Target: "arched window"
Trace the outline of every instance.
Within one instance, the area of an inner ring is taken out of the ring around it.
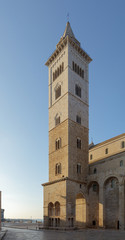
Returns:
[[[93,156],[91,153],[90,158],[91,161],[93,157]]]
[[[51,201],[48,205],[48,216],[53,216],[53,212],[54,214],[53,209],[54,211],[53,207],[53,203]]]
[[[123,165],[123,160],[121,160],[120,163],[120,167],[124,166]]]
[[[55,80],[57,77],[57,71],[55,69]]]
[[[82,78],[84,78],[84,70],[82,70]]]
[[[77,65],[75,63],[75,72],[77,72]]]
[[[60,116],[57,116],[55,119],[55,126],[58,126],[56,125],[60,124]]]
[[[80,174],[81,174],[81,164],[79,162],[77,165],[77,173]]]
[[[61,147],[61,138],[57,139],[56,138],[55,145],[56,150],[60,149]]]
[[[58,77],[59,75],[59,67],[58,69]]]
[[[60,216],[60,203],[59,202],[55,202],[55,216]]]
[[[81,72],[82,72],[80,67],[80,75],[81,77]]]
[[[62,62],[62,71],[64,71],[64,62]]]
[[[81,149],[81,139],[79,138],[77,138],[77,148]]]
[[[105,149],[105,154],[108,154],[108,148]]]
[[[75,94],[81,98],[81,87],[76,84],[75,87]]]
[[[60,87],[59,85],[55,91],[55,99],[59,98],[61,95],[61,84]]]
[[[60,64],[60,75],[62,72],[62,66]]]
[[[121,143],[121,148],[124,148],[125,146],[125,142],[123,140]]]
[[[81,124],[81,117],[77,115],[76,116],[76,122],[80,124]]]
[[[55,175],[61,174],[61,163],[57,163],[55,167]]]
[[[79,66],[77,66],[77,72],[79,75]]]

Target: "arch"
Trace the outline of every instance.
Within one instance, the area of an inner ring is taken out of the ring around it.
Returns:
[[[62,113],[60,112],[58,112],[55,116],[54,120],[55,118],[55,125],[56,127],[59,123],[60,125]]]
[[[60,204],[57,200],[55,203],[55,216],[60,216]]]
[[[61,148],[61,138],[57,138],[59,139],[56,139],[55,144],[55,149],[57,150]]]
[[[88,188],[88,195],[89,201],[88,216],[89,226],[92,227],[98,227],[99,223],[99,185],[97,181],[93,181],[89,183]]]
[[[84,227],[86,224],[86,199],[84,197],[82,192],[79,192],[76,196],[76,206],[75,210],[76,214],[75,212],[76,220],[76,226],[80,227]]]
[[[48,215],[49,217],[53,216],[54,212],[54,206],[52,202],[51,201],[48,205]]]
[[[119,219],[119,182],[117,177],[113,176],[112,176],[108,178],[107,178],[104,183],[104,224],[106,228],[116,228],[118,227]]]
[[[55,166],[55,175],[61,174],[61,163],[57,163]]]

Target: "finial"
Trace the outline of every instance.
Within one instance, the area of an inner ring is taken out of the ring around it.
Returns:
[[[69,13],[67,13],[67,22],[69,22]]]

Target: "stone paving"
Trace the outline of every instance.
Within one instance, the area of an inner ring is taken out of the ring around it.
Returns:
[[[13,229],[9,228],[6,230],[8,230],[4,238],[4,240],[125,240],[125,231],[111,230],[88,230],[70,231],[48,230],[36,231],[23,229]]]
[[[6,233],[7,232],[3,230],[1,231],[0,232],[0,240],[2,240],[4,236]]]

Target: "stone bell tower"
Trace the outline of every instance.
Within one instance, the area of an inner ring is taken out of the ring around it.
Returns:
[[[44,188],[44,225],[54,227],[85,226],[86,222],[86,216],[80,215],[86,208],[85,202],[81,194],[85,195],[85,187],[87,179],[88,169],[88,113],[89,109],[88,100],[88,65],[92,60],[85,51],[81,48],[80,43],[75,37],[72,30],[69,22],[67,22],[66,28],[62,37],[57,45],[55,50],[46,63],[49,69],[49,182],[43,184]],[[76,204],[81,205],[79,209]]]

